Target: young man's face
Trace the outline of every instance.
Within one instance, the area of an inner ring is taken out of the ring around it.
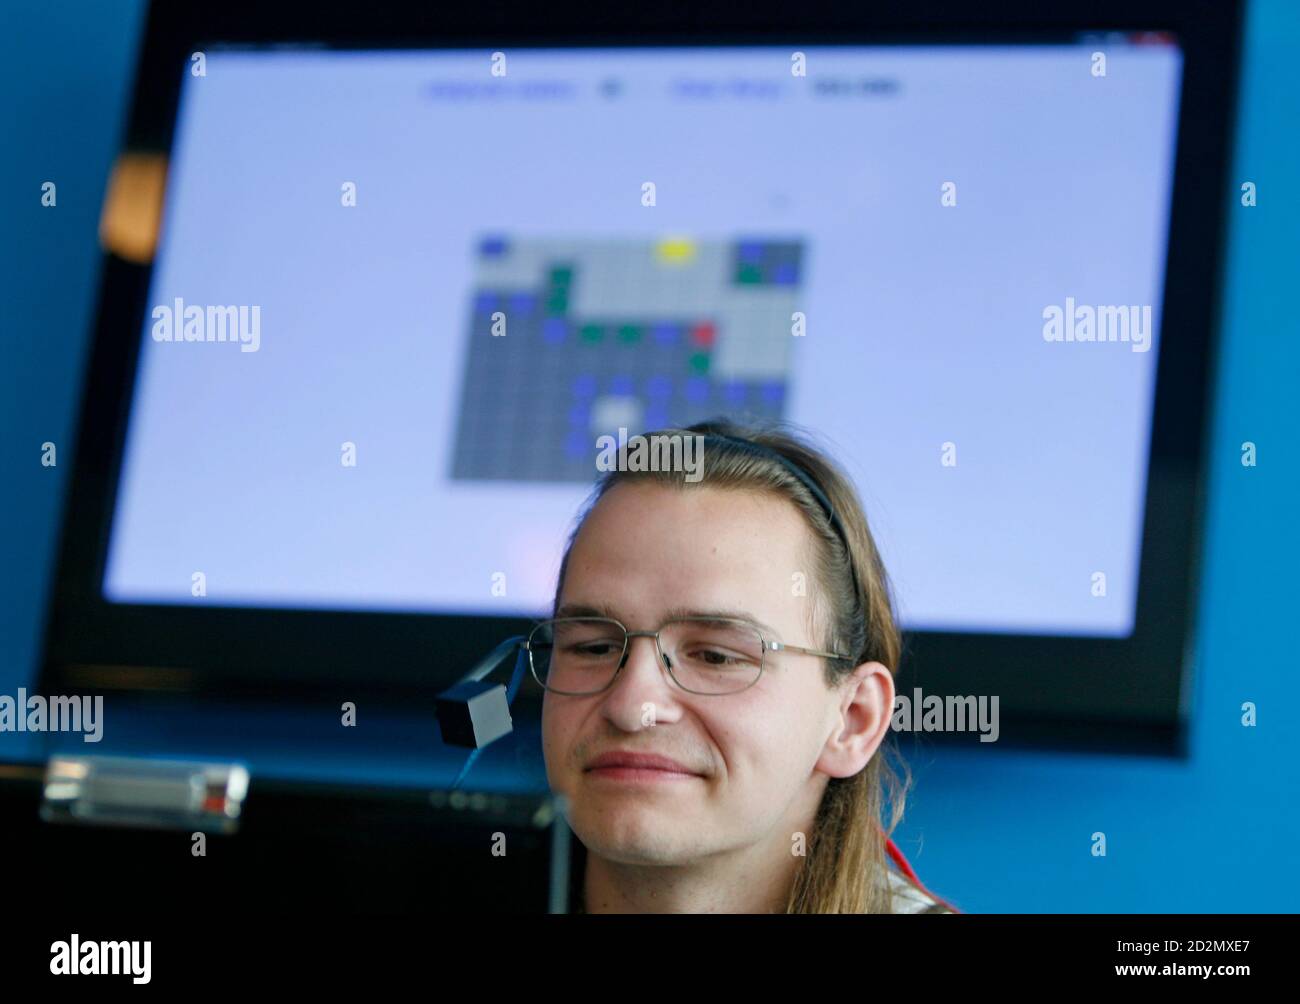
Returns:
[[[882,739],[894,693],[882,666],[854,675],[872,683],[830,690],[825,684],[823,660],[802,653],[768,653],[759,682],[738,693],[710,697],[684,691],[671,680],[650,638],[632,638],[626,664],[611,687],[596,695],[574,696],[546,692],[543,709],[543,745],[550,787],[571,800],[570,823],[587,850],[624,864],[687,864],[708,855],[764,843],[789,845],[794,831],[807,829],[829,776],[851,776],[863,767]],[[589,515],[571,550],[557,616],[598,611],[633,630],[656,630],[673,610],[739,612],[774,629],[767,639],[821,650],[823,638],[809,636],[807,606],[818,588],[809,563],[810,532],[794,505],[775,496],[692,486],[683,491],[651,483],[624,483],[610,490]],[[691,774],[589,770],[592,759],[610,752],[656,753],[681,763]],[[799,572],[807,589],[795,588]]]

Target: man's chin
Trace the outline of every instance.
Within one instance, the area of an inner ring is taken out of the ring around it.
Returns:
[[[661,865],[678,863],[683,839],[692,831],[692,824],[680,813],[659,805],[621,803],[615,806],[602,798],[582,801],[570,816],[571,827],[587,849],[611,861],[627,864]]]
[[[589,855],[594,854],[609,862],[622,865],[651,867],[682,864],[683,853],[670,836],[666,834],[659,839],[648,839],[642,836],[631,836],[615,831],[608,832],[598,831],[590,839],[582,838]]]

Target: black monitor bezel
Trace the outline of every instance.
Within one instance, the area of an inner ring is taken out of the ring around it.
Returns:
[[[1086,32],[1159,30],[1174,35],[1184,55],[1178,136],[1135,630],[1127,639],[908,631],[899,692],[1001,695],[1002,744],[1184,755],[1192,684],[1191,660],[1213,362],[1241,19],[1240,3],[1107,2],[1053,7],[1031,3],[923,2],[896,9],[763,2],[717,11],[674,2],[638,9],[504,3],[443,10],[416,3],[295,7],[204,0],[185,4],[154,3],[149,11],[124,149],[168,154],[186,57],[215,39],[230,43],[396,48],[753,44],[874,44],[1065,40]],[[150,269],[104,254],[95,336],[86,374],[72,482],[66,499],[57,571],[53,585],[40,686],[47,693],[120,690],[307,700],[363,697],[421,706],[503,637],[527,630],[526,619],[481,616],[112,604],[100,592],[121,452],[146,307]]]

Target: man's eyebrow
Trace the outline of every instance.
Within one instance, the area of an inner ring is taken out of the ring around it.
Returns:
[[[617,619],[612,608],[605,606],[595,606],[569,603],[557,608],[554,617],[587,617],[596,616]]]
[[[690,617],[697,618],[734,619],[746,621],[755,625],[770,640],[778,639],[779,633],[774,628],[759,620],[747,611],[726,609],[694,609],[678,606],[665,612],[664,621]],[[617,620],[626,625],[627,621],[611,606],[604,604],[595,605],[566,603],[556,611],[555,617],[603,617]]]

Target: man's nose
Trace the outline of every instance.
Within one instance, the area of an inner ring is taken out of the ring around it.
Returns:
[[[654,636],[629,636],[627,649],[613,682],[603,695],[602,714],[619,729],[626,732],[640,731],[650,725],[668,724],[680,718],[680,693],[667,672],[658,652]],[[646,720],[648,708],[652,717]]]
[[[641,692],[645,687],[654,690],[658,696],[676,689],[660,653],[655,637],[651,632],[640,633],[630,632],[628,642],[612,688],[622,693],[635,692],[639,700],[643,696]]]
[[[664,667],[664,660],[660,658],[659,645],[655,634],[651,632],[629,632],[627,644],[619,669],[621,674],[626,674],[630,663],[637,658],[638,642],[644,643],[641,647],[641,658],[648,659],[650,668],[662,675]]]

